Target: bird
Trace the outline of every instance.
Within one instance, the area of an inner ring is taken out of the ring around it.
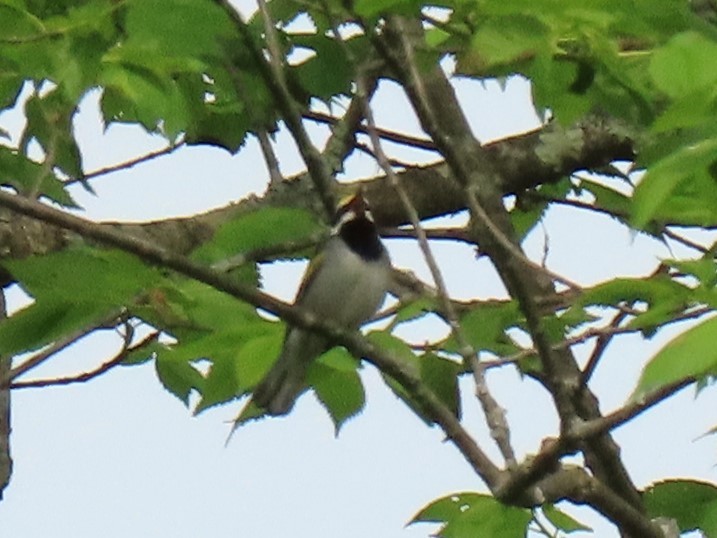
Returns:
[[[383,302],[389,286],[391,267],[390,257],[381,240],[364,196],[359,192],[344,199],[338,206],[331,235],[306,269],[296,296],[294,303],[309,314],[348,330],[356,330],[374,315]],[[306,373],[311,362],[329,349],[332,345],[324,335],[299,327],[287,325],[282,349],[276,361],[253,391],[251,401],[266,414],[274,416],[285,415],[291,411],[297,398],[306,388]]]

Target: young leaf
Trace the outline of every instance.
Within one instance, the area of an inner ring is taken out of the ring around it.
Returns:
[[[261,380],[276,360],[281,350],[283,338],[283,327],[277,323],[270,323],[270,326],[263,327],[261,332],[256,331],[256,337],[250,339],[238,348],[238,358],[234,364],[235,372],[240,388],[246,390],[255,387]]]
[[[633,200],[632,225],[637,228],[644,228],[652,218],[658,217],[673,222],[697,225],[709,225],[717,220],[717,212],[714,207],[713,201],[717,192],[712,171],[717,158],[717,138],[708,138],[685,146],[671,153],[648,168],[647,172],[635,189]]]
[[[357,371],[359,364],[344,348],[337,347],[327,352],[310,366],[307,373],[307,381],[314,389],[317,396],[328,412],[335,426],[335,433],[338,437],[340,429],[347,420],[361,412],[365,404],[365,394],[363,385]],[[353,363],[353,369],[346,369],[347,363]]]
[[[459,363],[443,358],[431,353],[427,353],[419,357],[419,361],[421,372],[421,379],[459,419],[461,415],[460,396],[458,382],[458,374],[462,371],[462,367]]]
[[[27,291],[37,299],[50,298],[72,302],[83,302],[110,306],[128,304],[136,295],[160,282],[162,277],[159,271],[145,264],[137,257],[118,250],[107,250],[82,247],[67,249],[59,252],[36,256],[21,260],[8,260],[3,263]]]
[[[191,362],[180,358],[176,358],[169,354],[162,354],[155,359],[155,368],[159,379],[164,387],[178,398],[188,407],[189,401],[189,395],[193,389],[202,390],[204,379],[198,370],[195,369]]]
[[[505,506],[489,495],[474,493],[459,493],[439,499],[421,510],[409,523],[424,522],[438,522],[443,524],[437,536],[443,538],[473,538],[480,536],[495,538],[514,538],[518,536],[524,536],[528,525],[532,518],[531,512],[527,509]]]
[[[194,414],[197,415],[203,411],[211,407],[234,399],[239,394],[239,386],[235,369],[235,357],[229,354],[222,356],[217,356],[212,359],[212,364],[201,385],[201,398],[194,410]]]
[[[715,335],[717,335],[717,318],[712,318],[682,333],[668,343],[648,362],[643,371],[631,399],[638,399],[659,388],[678,381],[690,378],[698,378],[717,371],[717,346],[715,346]]]
[[[477,305],[461,317],[461,326],[470,344],[478,351],[490,351],[498,355],[510,355],[519,349],[506,333],[507,328],[521,325],[522,320],[517,304],[513,302],[505,303],[499,303],[486,302]],[[454,337],[450,337],[444,346],[448,350],[456,350],[458,346]]]
[[[701,88],[713,88],[717,82],[717,64],[713,61],[717,54],[717,43],[694,31],[690,31],[675,35],[666,45],[656,50],[652,55],[649,70],[651,76],[659,89],[674,98],[679,98]]]
[[[674,519],[682,532],[701,530],[705,536],[717,536],[717,487],[710,483],[687,479],[683,480],[669,480],[651,485],[644,493],[643,498],[650,518],[665,517]]]
[[[108,316],[111,310],[107,306],[83,302],[66,302],[53,299],[39,302],[22,309],[6,319],[0,321],[0,354],[7,355],[13,355],[23,352],[36,350],[72,332],[86,328]]]
[[[288,251],[293,243],[299,244],[320,230],[315,216],[309,212],[300,209],[275,207],[243,214],[221,226],[210,241],[195,251],[193,255],[196,259],[210,263],[229,258],[244,253],[260,250],[264,251],[274,246],[285,245]]]

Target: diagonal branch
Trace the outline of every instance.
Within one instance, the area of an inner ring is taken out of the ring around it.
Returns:
[[[554,350],[539,305],[540,301],[555,294],[553,282],[543,274],[535,271],[513,255],[513,249],[507,249],[503,236],[519,250],[502,198],[503,192],[497,168],[486,157],[486,153],[474,137],[458,103],[453,89],[438,65],[429,70],[419,68],[415,56],[414,44],[423,42],[423,30],[419,24],[395,16],[389,20],[380,35],[367,30],[375,46],[391,65],[403,85],[425,131],[429,133],[444,156],[452,176],[461,187],[470,205],[474,237],[483,251],[490,256],[509,291],[519,302],[533,340],[538,350],[545,375],[544,383],[551,394],[561,420],[561,430],[566,431],[574,421],[600,417],[597,399],[587,388],[580,386],[580,371],[570,349]],[[615,491],[625,502],[638,511],[644,511],[642,500],[620,457],[619,449],[611,437],[607,434],[587,441],[582,448],[588,466],[596,476]],[[477,172],[484,165],[489,165],[479,180]]]
[[[0,191],[0,205],[11,210],[74,232],[85,238],[132,253],[147,262],[159,265],[206,284],[275,315],[294,325],[323,334],[333,342],[344,346],[357,357],[364,357],[378,368],[398,381],[426,410],[431,419],[443,429],[447,437],[451,439],[475,471],[491,488],[503,480],[503,474],[475,442],[459,421],[434,392],[424,384],[415,368],[389,352],[380,349],[356,332],[344,330],[325,320],[320,320],[297,307],[288,304],[228,276],[163,249],[155,244],[55,209],[44,204],[19,196]]]
[[[282,64],[284,60],[276,55],[281,53],[277,46],[270,47],[271,61],[267,60],[262,49],[256,42],[248,26],[239,13],[228,0],[213,0],[225,12],[236,28],[245,46],[253,58],[268,89],[275,101],[306,165],[317,192],[322,202],[326,216],[330,220],[333,216],[335,210],[334,181],[331,171],[326,162],[312,142],[302,122],[301,113],[289,90]],[[266,14],[265,25],[269,44],[276,40],[276,30]]]

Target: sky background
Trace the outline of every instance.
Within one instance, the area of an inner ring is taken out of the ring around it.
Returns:
[[[229,425],[242,403],[215,408],[196,417],[159,384],[151,364],[117,368],[91,382],[67,387],[17,390],[13,393],[12,424],[13,478],[0,505],[1,538],[252,537],[426,538],[437,526],[404,524],[425,504],[449,493],[486,490],[456,449],[434,428],[428,428],[390,393],[372,366],[363,367],[368,400],[364,413],[348,422],[337,439],[330,419],[312,395],[302,397],[290,417],[253,423],[241,428],[225,448]],[[88,218],[99,220],[144,221],[196,214],[263,191],[267,175],[257,143],[251,138],[237,156],[206,147],[180,149],[176,154],[95,180],[96,198],[77,187],[73,192]],[[691,388],[614,432],[627,466],[639,487],[670,476],[716,479],[717,441],[714,436],[696,439],[715,424],[716,393],[710,388],[696,399]],[[612,220],[572,209],[552,209],[525,243],[530,256],[540,261],[547,237],[549,241],[548,267],[586,286],[618,275],[633,276],[648,274],[661,258],[673,256],[664,244],[633,233]],[[540,124],[530,105],[529,85],[522,79],[513,79],[503,88],[458,80],[456,85],[476,134],[484,142],[535,128]],[[522,381],[514,370],[506,368],[488,374],[495,397],[508,411],[514,445],[520,455],[538,451],[542,437],[556,434],[557,420],[547,396],[533,381]],[[163,141],[131,126],[113,126],[103,132],[95,92],[84,99],[75,125],[89,172],[165,146]],[[644,361],[688,323],[665,330],[648,343],[633,335],[620,337],[607,352],[591,382],[606,413],[621,405],[632,392]],[[502,298],[506,293],[486,260],[476,261],[469,247],[435,242],[435,253],[454,297]],[[43,378],[88,371],[115,354],[120,337],[110,332],[83,341],[24,378]],[[373,103],[379,126],[418,133],[416,118],[395,84],[383,84]],[[263,268],[264,288],[284,299],[291,300],[304,267],[298,263],[281,263]],[[471,379],[463,379],[464,425],[498,459],[472,394]],[[431,280],[416,246],[405,240],[388,241],[395,266],[412,270],[427,281]],[[275,140],[283,174],[288,176],[304,168],[285,132]],[[595,528],[598,537],[618,536],[612,526],[579,507],[569,511]],[[347,179],[377,175],[379,168],[366,157],[353,156]],[[399,334],[419,342],[444,330],[436,322],[425,321]],[[16,134],[22,120],[20,112],[0,115],[0,127]],[[433,155],[389,146],[397,157],[431,159]],[[28,303],[16,288],[9,293],[11,310]],[[318,143],[326,137],[326,128],[310,127]],[[586,357],[590,346],[581,346],[577,355]],[[674,255],[685,251],[672,245]]]

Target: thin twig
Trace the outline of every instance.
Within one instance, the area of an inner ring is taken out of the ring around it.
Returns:
[[[429,139],[419,138],[406,134],[393,131],[378,127],[375,128],[376,132],[381,139],[415,148],[434,152],[437,151],[434,143]],[[339,121],[337,117],[317,111],[307,111],[302,114],[304,118],[321,123],[333,125]],[[359,126],[356,130],[361,133],[368,134],[368,128],[364,126]]]
[[[153,332],[136,344],[131,346],[130,345],[134,332],[133,328],[129,323],[125,323],[126,330],[123,339],[122,347],[118,353],[112,358],[91,371],[85,372],[78,375],[56,378],[14,382],[10,384],[10,389],[38,388],[52,386],[62,386],[77,383],[81,383],[89,381],[103,374],[124,362],[129,353],[133,352],[157,340],[159,336],[159,332]]]
[[[445,240],[456,241],[473,244],[470,240],[465,230],[461,228],[424,228],[424,233],[427,239],[434,240]],[[393,228],[382,228],[380,231],[382,237],[391,238],[402,238],[417,239],[418,234],[415,229]]]
[[[627,214],[619,211],[610,210],[597,206],[592,203],[585,202],[573,199],[561,199],[549,197],[539,197],[543,200],[548,202],[575,208],[587,210],[607,215],[624,221],[628,216]],[[676,233],[669,228],[670,224],[662,224],[660,227],[660,233],[671,239],[699,252],[704,253],[710,252],[708,248],[694,241]]]
[[[169,155],[186,144],[183,140],[179,142],[168,146],[159,150],[154,151],[124,162],[101,168],[85,174],[77,178],[70,178],[63,183],[69,185],[79,182],[84,182],[111,173],[129,169],[135,166],[155,159],[162,156]]]
[[[557,343],[553,344],[552,349],[557,350],[583,343],[593,338],[610,337],[617,335],[641,332],[645,329],[639,327],[621,326],[610,326],[601,328],[591,328],[578,335],[563,340]],[[512,364],[519,361],[538,354],[538,350],[534,348],[524,349],[512,355],[496,360],[490,361],[486,361],[487,368],[492,368],[504,366],[508,364]],[[714,307],[706,306],[685,312],[663,323],[661,327],[686,320],[695,319],[714,311]]]
[[[98,322],[94,323],[89,326],[78,329],[59,339],[44,350],[36,354],[17,366],[11,369],[7,378],[0,380],[0,387],[4,386],[13,380],[48,360],[61,351],[93,332],[99,328],[106,328],[111,325],[115,326],[123,312],[120,310],[116,310]]]
[[[577,424],[568,433],[570,439],[581,440],[596,436],[619,427],[645,411],[656,405],[697,381],[695,377],[688,377],[659,388],[613,412],[599,418]]]
[[[592,375],[610,342],[617,333],[613,332],[608,332],[599,335],[589,358],[582,372],[581,381],[581,385],[584,386],[588,383]],[[617,328],[628,315],[626,312],[621,310],[617,312],[611,321],[608,327],[613,328]]]
[[[363,101],[368,133],[379,164],[386,174],[391,185],[398,195],[404,209],[412,225],[419,245],[438,291],[438,297],[446,320],[459,345],[459,350],[465,364],[473,369],[476,388],[476,395],[482,407],[492,436],[509,468],[516,464],[516,457],[510,441],[510,431],[504,410],[490,393],[485,376],[485,368],[479,360],[475,351],[463,332],[457,314],[453,308],[444,278],[432,252],[426,233],[421,224],[419,215],[393,169],[383,149],[381,140],[375,128],[376,126],[370,104],[366,98],[363,78],[360,75],[357,79],[357,97]],[[340,38],[340,34],[334,26],[333,32],[343,45],[347,55],[351,60],[351,53]]]

